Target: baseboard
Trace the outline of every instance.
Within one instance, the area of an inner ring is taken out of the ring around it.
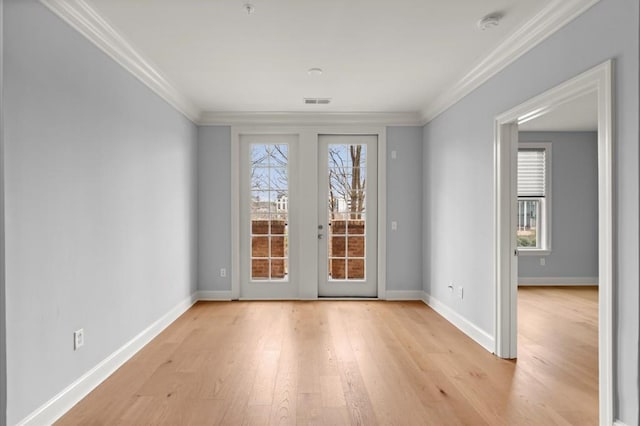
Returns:
[[[529,286],[527,285],[542,286],[589,286],[598,285],[598,277],[518,277],[518,286]]]
[[[134,355],[195,303],[197,294],[195,294],[180,303],[124,345],[68,386],[62,391],[17,424],[19,425],[45,425],[52,424],[62,416]]]
[[[617,420],[613,422],[613,426],[627,426],[626,424],[619,420]]]
[[[421,290],[398,290],[394,291],[386,290],[385,300],[394,301],[404,301],[423,300],[423,296],[424,292]]]
[[[232,291],[197,291],[196,296],[198,301],[228,301],[232,300]]]
[[[487,350],[493,354],[495,351],[495,341],[493,337],[475,325],[442,302],[423,291],[423,302],[468,336]]]

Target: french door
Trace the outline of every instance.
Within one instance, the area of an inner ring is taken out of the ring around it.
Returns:
[[[377,135],[319,135],[318,140],[319,163],[318,194],[319,219],[318,232],[319,245],[318,258],[318,295],[328,297],[377,297]]]
[[[288,299],[297,298],[298,292],[298,229],[296,207],[299,202],[299,196],[295,182],[297,175],[297,158],[298,135],[242,135],[240,139],[240,149],[241,169],[240,182],[242,195],[240,217],[241,256],[240,261],[241,297],[251,299]]]
[[[239,286],[238,297],[245,299],[291,299],[325,297],[377,297],[377,180],[377,165],[378,135],[323,135],[309,130],[288,134],[238,134],[238,156],[239,165],[238,186],[238,276]]]

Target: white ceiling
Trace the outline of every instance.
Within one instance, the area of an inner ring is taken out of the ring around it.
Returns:
[[[86,0],[90,5],[139,53],[201,111],[224,112],[300,112],[419,112],[461,80],[470,70],[552,1],[548,0],[273,0],[250,0],[255,6],[255,13],[248,15],[243,7],[245,0]],[[505,14],[501,24],[492,30],[480,31],[475,25],[481,17],[494,12]],[[333,100],[329,106],[303,105],[303,97],[327,97]],[[307,69],[320,66],[325,72],[319,76],[307,75]]]
[[[543,115],[525,123],[519,125],[519,131],[597,131],[598,120],[597,103],[597,93],[593,92],[577,98],[558,107]]]

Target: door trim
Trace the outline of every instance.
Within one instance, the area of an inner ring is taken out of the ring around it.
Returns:
[[[598,100],[598,182],[599,286],[599,344],[599,402],[600,424],[613,424],[613,332],[614,240],[614,165],[613,102],[613,62],[609,60],[527,101],[496,117],[495,122],[494,161],[494,230],[495,320],[494,324],[495,352],[501,358],[515,358],[517,337],[517,275],[514,280],[512,247],[505,248],[515,241],[515,228],[511,223],[515,215],[515,204],[509,197],[513,198],[514,171],[513,153],[517,151],[517,125],[538,117],[569,101],[586,94],[596,92]]]
[[[322,134],[332,134],[351,135],[363,134],[378,135],[378,202],[377,209],[378,219],[377,270],[378,292],[377,299],[386,299],[386,224],[387,196],[386,176],[387,158],[386,127],[382,126],[352,125],[293,126],[245,125],[245,126],[231,126],[231,197],[230,201],[231,221],[231,297],[234,301],[240,298],[240,221],[239,217],[240,209],[240,136],[250,134],[299,134],[299,146],[301,151],[306,146],[311,146],[317,153],[317,144],[318,136]],[[308,272],[313,275],[313,287],[308,281],[300,277],[301,286],[305,283],[300,289],[298,299],[318,299],[317,270]],[[317,207],[312,218],[317,225]],[[317,244],[313,254],[317,260]],[[315,187],[317,187],[317,172],[315,174]],[[314,226],[313,233],[317,232]]]

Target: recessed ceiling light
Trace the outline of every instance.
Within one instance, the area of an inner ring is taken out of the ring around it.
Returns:
[[[483,31],[497,27],[499,23],[503,16],[499,13],[494,13],[486,16],[479,20],[477,24],[478,28]]]
[[[247,14],[253,14],[255,11],[255,7],[253,4],[247,3],[243,6]]]
[[[323,72],[324,71],[320,68],[316,67],[312,68],[311,68],[307,71],[309,75],[321,75]]]

